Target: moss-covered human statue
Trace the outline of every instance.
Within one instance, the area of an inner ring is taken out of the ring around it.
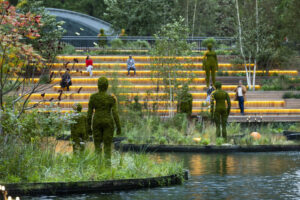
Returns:
[[[141,116],[142,114],[142,106],[139,102],[139,98],[140,97],[136,96],[134,98],[134,103],[130,105],[132,110],[140,114]]]
[[[73,108],[75,110],[75,114],[73,118],[71,119],[75,121],[75,123],[73,124],[71,124],[71,137],[73,144],[73,152],[77,152],[78,150],[83,151],[84,149],[84,144],[81,144],[81,142],[83,142],[87,141],[88,137],[87,132],[87,119],[86,114],[81,112],[82,108],[82,105],[78,103],[74,105]]]
[[[188,86],[187,84],[184,84],[182,88],[182,90],[178,97],[177,112],[179,113],[183,113],[187,114],[188,117],[192,115],[192,106],[193,98],[191,94],[189,93]]]
[[[106,36],[108,35],[105,34],[105,30],[101,28],[99,33],[98,36],[100,38],[101,38],[98,43],[99,43],[100,48],[101,47],[103,47],[107,44],[107,40]]]
[[[212,78],[212,82],[215,87],[215,78],[216,72],[218,69],[218,62],[216,53],[212,49],[213,45],[210,43],[209,42],[207,46],[208,50],[204,55],[203,62],[203,67],[206,73],[206,86],[209,87],[210,80],[210,76]]]
[[[220,126],[222,126],[222,136],[225,140],[226,142],[227,138],[227,134],[226,127],[228,116],[230,112],[231,107],[231,103],[230,99],[229,94],[221,89],[222,85],[220,81],[215,83],[216,90],[212,93],[211,98],[211,115],[216,124],[216,136],[220,138]],[[227,102],[227,106],[226,107],[225,101]]]
[[[120,123],[117,106],[117,101],[115,97],[111,95],[107,94],[108,84],[108,79],[104,77],[100,77],[98,80],[98,92],[91,95],[88,105],[88,114],[87,118],[88,126],[88,132],[92,134],[94,139],[95,151],[101,154],[102,150],[101,147],[101,143],[105,144],[104,145],[104,152],[106,161],[108,165],[110,165],[111,157],[111,148],[114,131],[114,123],[116,124],[117,130],[117,134],[120,135],[121,133],[121,128]]]

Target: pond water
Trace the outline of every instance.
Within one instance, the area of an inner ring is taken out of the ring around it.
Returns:
[[[110,193],[90,194],[67,196],[58,196],[26,197],[21,199],[41,200],[82,200],[86,199],[91,200],[136,200],[151,199],[155,200],[190,199],[200,200],[215,199],[224,199],[228,200],[239,199],[268,199],[272,200],[279,199],[300,199],[300,152],[292,152],[288,153],[243,153],[221,154],[174,153],[154,154],[155,158],[159,160],[170,159],[174,159],[184,162],[185,167],[189,169],[190,173],[190,179],[183,184],[175,186],[158,188]]]

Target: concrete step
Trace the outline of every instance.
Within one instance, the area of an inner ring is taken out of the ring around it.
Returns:
[[[93,70],[93,76],[110,76],[114,74],[118,76],[127,76],[128,71],[126,70],[128,69],[119,69],[111,70],[113,69],[100,70],[96,69],[98,70]],[[178,70],[177,72],[180,76],[182,73],[182,75],[186,74],[186,75],[190,74],[196,76],[201,76],[205,77],[206,73],[205,71],[201,70]],[[150,77],[160,72],[156,71],[146,70],[141,69],[143,70],[136,70],[136,76],[139,77]],[[296,75],[298,72],[295,70],[291,70],[281,71],[273,70],[275,71],[270,71],[270,75],[274,74],[287,75]],[[89,76],[89,72],[81,70],[71,70],[70,73],[72,77],[75,76],[84,76],[88,77]],[[246,72],[243,70],[228,70],[225,72],[229,74],[227,75],[237,75]],[[55,75],[59,75],[61,76],[63,75],[65,71],[63,70],[52,70],[52,71]],[[257,76],[258,76],[264,72],[262,71],[257,71]],[[133,70],[129,73],[133,74]]]
[[[287,108],[300,108],[300,99],[285,99],[285,103]],[[300,93],[300,91],[298,92],[294,92],[296,93]]]
[[[123,62],[127,62],[129,56],[90,56],[90,59],[92,59],[94,63],[95,62],[118,62],[122,61]],[[75,56],[71,55],[73,56],[58,56],[56,57],[59,62],[73,62],[75,58],[76,59],[80,62],[85,63],[86,56]],[[177,60],[183,62],[189,61],[190,62],[198,62],[202,61],[203,57],[204,56],[179,56],[174,58]],[[136,61],[134,62],[148,62],[152,61],[156,59],[163,58],[171,58],[169,57],[162,57],[142,56],[135,56],[132,58]]]
[[[287,115],[283,114],[277,115],[255,115],[250,114],[249,116],[248,114],[243,116],[241,115],[230,115],[228,119],[228,122],[238,122],[238,123],[242,122],[253,123],[258,122],[256,123],[269,122],[300,122],[300,115]]]
[[[245,109],[245,115],[248,116],[248,115],[253,116],[253,115],[258,116],[257,119],[257,121],[259,117],[262,118],[267,115],[268,116],[272,116],[276,115],[277,116],[281,116],[281,115],[285,116],[289,115],[294,116],[296,115],[300,117],[300,109],[290,109],[278,108],[274,108],[262,109],[254,108],[252,109]],[[169,113],[169,109],[159,109],[155,112],[161,115],[168,115]],[[240,115],[240,110],[238,109],[231,109],[231,111],[230,116],[235,115]],[[204,112],[208,110],[206,109],[193,109],[193,114],[196,115],[202,112]],[[71,108],[62,108],[64,109],[60,109],[59,113],[60,112],[64,113],[65,112],[70,112],[74,110]],[[83,112],[87,112],[87,108],[83,108]],[[173,113],[176,113],[176,109],[171,109]]]
[[[94,70],[99,69],[99,70],[104,69],[127,69],[127,64],[125,63],[95,63],[94,62],[93,67]],[[86,70],[86,64],[84,63],[70,63],[67,65],[63,63],[53,63],[52,65],[53,69],[64,69],[67,67],[72,70]],[[193,69],[203,68],[202,67],[202,63],[182,63],[180,64],[182,68]],[[149,68],[148,69],[152,66],[153,66],[151,63],[136,63],[135,66],[137,70],[145,69]],[[219,63],[219,68],[229,69],[233,67],[233,65],[228,63]],[[173,66],[176,64],[171,64],[170,67],[170,68]],[[155,66],[159,66],[160,65],[155,65]]]
[[[143,78],[134,76],[129,76],[127,77],[123,77],[119,78],[113,77],[107,77],[109,81],[118,80],[118,84],[128,83],[135,84],[156,84],[157,81],[163,82],[163,78],[151,78],[147,77]],[[73,78],[72,79],[72,84],[85,84],[83,85],[90,84],[97,85],[99,77],[77,77]],[[193,78],[191,82],[195,84],[205,83],[205,78]],[[61,79],[62,78],[53,78],[51,83],[60,83]],[[190,80],[190,78],[177,78],[178,81],[182,82],[186,82]],[[39,80],[40,79],[36,78],[35,77],[34,82],[38,82]]]
[[[158,85],[135,85],[131,85],[125,84],[127,85],[118,85],[117,88],[118,88],[130,91],[131,92],[136,91],[140,91],[140,92],[144,91],[145,92],[149,91],[151,92],[162,91],[170,87],[162,85],[158,87],[156,86]],[[81,93],[82,92],[97,92],[98,90],[98,86],[94,85],[84,85],[80,84],[76,85],[72,84],[74,85],[70,86],[70,91],[77,92],[78,92],[80,88]],[[189,85],[189,90],[192,91],[206,91],[206,85]],[[236,87],[236,85],[225,85],[221,87],[223,88],[222,89],[226,91],[233,91]],[[61,86],[59,85],[55,85],[54,87],[49,90],[48,91],[48,92],[52,90],[53,91],[57,91],[62,90]],[[260,89],[260,87],[259,85],[255,85],[256,89]],[[109,86],[110,88],[113,86]],[[181,88],[180,85],[179,88]]]
[[[246,109],[251,108],[258,108],[262,109],[275,108],[284,108],[285,104],[284,105],[284,101],[246,101],[245,103],[245,107]],[[88,100],[68,100],[62,99],[61,101],[57,102],[57,98],[53,103],[57,105],[59,103],[60,107],[67,108],[72,108],[72,107],[75,103],[79,103],[84,107],[82,108],[87,108],[88,106]],[[169,102],[167,101],[161,100],[157,101],[153,100],[145,100],[142,99],[138,102],[143,105],[153,106],[151,105],[156,104],[159,106],[163,106],[163,107],[169,104]],[[208,104],[209,103],[204,100],[193,100],[193,108],[195,109],[199,109],[203,108],[206,109]],[[31,106],[38,104],[42,106],[46,105],[48,106],[52,103],[48,101],[43,102],[39,100],[33,100],[28,104]],[[232,101],[231,104],[232,108],[238,109],[237,108],[239,107],[237,101]],[[132,100],[128,101],[120,101],[120,104],[125,105],[132,103],[135,100]],[[177,105],[177,101],[172,102],[176,105]]]

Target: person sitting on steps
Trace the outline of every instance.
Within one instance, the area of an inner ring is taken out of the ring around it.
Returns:
[[[92,59],[89,58],[89,56],[87,56],[86,61],[86,69],[88,73],[89,71],[89,76],[92,77],[93,73],[92,71],[93,67],[93,63]]]
[[[134,60],[130,54],[128,61],[127,59],[127,66],[128,74],[126,75],[130,75],[130,70],[133,70],[134,71],[134,75],[136,75],[135,61]]]
[[[62,76],[62,79],[60,83],[61,88],[65,89],[64,88],[66,87],[68,92],[69,90],[69,86],[73,85],[72,84],[71,77],[69,73],[70,70],[67,68],[65,72]]]

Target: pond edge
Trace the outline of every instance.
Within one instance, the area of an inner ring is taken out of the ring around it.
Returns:
[[[246,152],[269,152],[292,151],[300,151],[300,145],[261,145],[243,146],[237,145],[223,146],[209,145],[205,146],[189,145],[162,145],[140,144],[129,144],[115,143],[115,146],[114,144],[116,150],[126,151],[141,152],[184,152],[207,153],[223,153]]]
[[[181,174],[175,174],[167,176],[153,177],[148,178],[130,179],[111,180],[103,181],[92,181],[70,182],[59,182],[37,183],[22,183],[0,184],[5,185],[7,191],[9,195],[28,195],[32,196],[47,195],[58,195],[91,193],[106,192],[111,192],[123,190],[131,190],[145,188],[150,188],[182,184],[184,180],[188,180],[188,170],[184,170]]]

